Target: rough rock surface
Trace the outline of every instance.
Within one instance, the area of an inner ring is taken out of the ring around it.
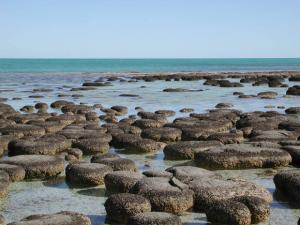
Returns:
[[[235,144],[231,145],[227,145],[219,147],[212,148],[206,151],[196,153],[195,157],[195,161],[198,166],[206,168],[219,169],[235,169],[258,168],[270,168],[282,166],[286,166],[291,163],[292,159],[289,153],[280,149],[255,147],[250,144]]]
[[[182,223],[179,217],[175,215],[169,213],[161,212],[149,212],[145,213],[141,213],[134,216],[130,218],[127,224],[128,225],[181,225]]]
[[[109,221],[111,221],[127,223],[129,217],[133,216],[140,213],[149,212],[151,211],[151,205],[148,199],[145,198],[139,195],[132,194],[128,193],[122,193],[120,194],[115,194],[110,196],[106,201],[104,205],[107,213],[107,217]]]
[[[44,179],[56,176],[61,173],[64,169],[64,160],[56,156],[36,155],[18,155],[1,160],[0,163],[2,163],[21,166],[25,169],[26,173],[25,178],[28,179]]]

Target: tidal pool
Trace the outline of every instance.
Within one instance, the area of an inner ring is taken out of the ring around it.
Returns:
[[[253,86],[249,84],[239,88],[223,88],[203,85],[204,80],[194,81],[174,81],[170,82],[162,81],[146,82],[142,81],[136,82],[126,82],[114,81],[112,86],[99,87],[95,90],[70,92],[70,87],[80,87],[84,81],[98,79],[101,74],[74,73],[61,74],[37,74],[0,74],[0,97],[8,98],[8,103],[18,110],[23,106],[41,102],[50,103],[59,99],[69,100],[78,103],[86,103],[90,105],[99,103],[106,107],[110,107],[114,105],[126,105],[129,109],[129,114],[136,114],[135,107],[139,106],[148,111],[154,111],[160,109],[169,109],[177,112],[175,117],[171,117],[170,121],[177,117],[188,116],[188,113],[179,113],[180,109],[185,107],[194,108],[196,112],[204,112],[209,109],[213,109],[218,102],[229,102],[234,104],[234,108],[247,112],[258,110],[262,111],[275,110],[284,113],[284,109],[276,108],[280,106],[289,107],[299,105],[299,97],[285,97],[286,88],[270,88],[266,86]],[[52,213],[63,210],[76,211],[87,215],[92,219],[93,225],[100,225],[105,224],[105,214],[104,203],[106,199],[104,186],[80,189],[70,188],[64,180],[64,173],[54,180],[44,181],[18,182],[12,184],[8,196],[0,200],[0,209],[7,222],[16,221],[33,214]],[[300,215],[300,208],[287,203],[286,199],[276,194],[272,176],[263,169],[246,170],[216,171],[225,178],[238,177],[260,184],[269,190],[274,196],[274,200],[271,206],[271,214],[270,219],[260,225],[272,224],[277,225],[296,224]],[[110,152],[116,152],[124,157],[134,160],[141,171],[149,169],[163,170],[174,165],[188,163],[187,161],[165,161],[162,151],[152,154],[140,155],[127,153],[120,149],[111,148]],[[255,94],[259,92],[272,90],[278,92],[278,97],[274,99],[261,99],[257,98],[241,99],[231,93],[238,91],[247,94]],[[185,225],[207,224],[205,214],[185,212],[181,217]],[[201,89],[204,91],[196,92],[168,93],[161,90],[170,87],[175,88]],[[46,88],[54,90],[50,92],[34,93],[45,97],[36,99],[29,97],[35,88]],[[59,98],[57,94],[79,94],[84,96],[79,98],[67,97]],[[120,94],[136,94],[140,97],[121,97]],[[20,97],[22,100],[11,100],[15,97]],[[271,105],[275,107],[270,109],[264,108]],[[286,81],[290,86],[295,83]],[[96,111],[101,114],[100,110]]]

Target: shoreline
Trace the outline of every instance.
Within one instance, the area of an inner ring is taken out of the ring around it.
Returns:
[[[148,77],[166,77],[186,76],[204,78],[208,76],[213,76],[223,78],[241,78],[249,76],[253,77],[276,76],[286,77],[293,76],[300,76],[300,70],[295,70],[271,71],[267,71],[261,70],[263,71],[214,71],[216,72],[210,71],[189,71],[167,72],[0,72],[0,76],[3,75],[26,75],[26,74],[30,75],[34,74],[57,75],[66,75],[70,74],[77,75],[99,75],[106,78],[109,77],[115,77],[134,78],[138,78],[147,76]]]

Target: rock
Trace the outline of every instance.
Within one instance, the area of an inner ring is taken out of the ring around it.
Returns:
[[[19,110],[26,113],[33,113],[35,111],[35,107],[30,105],[25,105],[27,106],[24,106]]]
[[[172,110],[158,110],[154,112],[157,114],[159,114],[164,116],[167,117],[175,116],[176,112]]]
[[[300,187],[300,174],[299,170],[285,170],[287,171],[283,171],[275,175],[274,179],[275,187],[276,185],[276,190],[285,195],[289,197],[291,202],[296,203],[300,203],[300,191],[299,193]]]
[[[186,92],[201,91],[199,90],[192,90],[181,88],[167,88],[162,91],[164,92]]]
[[[160,121],[151,119],[139,119],[141,120],[137,120],[131,125],[136,126],[142,129],[151,128],[159,128],[164,126],[165,124],[165,122],[164,121]]]
[[[13,125],[9,125],[1,129],[0,130],[1,133],[5,135],[12,135],[21,137],[20,136],[20,135],[25,136],[33,136],[37,137],[45,135],[45,129],[44,129],[41,127],[32,125],[22,124],[15,124]]]
[[[195,110],[192,108],[184,108],[180,109],[180,112],[183,113],[187,113],[192,112]]]
[[[139,116],[143,119],[155,120],[159,121],[163,123],[166,123],[167,121],[166,117],[164,115],[160,114],[158,114],[151,112],[140,111],[139,113],[138,111],[138,116]]]
[[[1,136],[0,137],[0,156],[3,155],[4,151],[8,150],[8,146],[9,142],[10,142],[16,138],[17,137],[15,137],[12,135],[3,135]]]
[[[290,131],[280,130],[271,130],[261,131],[260,130],[252,132],[250,140],[255,142],[260,141],[274,142],[278,142],[286,140],[296,140],[297,138],[294,133]]]
[[[294,119],[290,119],[286,121],[281,122],[278,126],[279,129],[284,129],[290,131],[295,131],[296,133],[300,133],[300,122],[299,120],[295,118],[296,119],[292,118]]]
[[[133,94],[121,94],[118,96],[123,97],[141,97],[139,95]]]
[[[294,75],[296,76],[291,76],[289,79],[289,81],[293,81],[296,82],[300,81],[300,76],[298,75]]]
[[[58,121],[32,121],[32,120],[27,123],[28,124],[38,126],[43,128],[44,130],[45,128],[46,133],[56,133],[62,130],[65,126],[65,124],[63,124]]]
[[[107,217],[109,221],[113,221],[122,223],[127,223],[129,217],[133,216],[140,213],[149,212],[151,211],[151,205],[149,201],[145,198],[139,195],[132,194],[126,193],[123,193],[119,194],[115,194],[110,196],[106,201],[104,205],[107,213]]]
[[[172,178],[173,176],[174,175],[170,172],[165,171],[151,170],[147,170],[149,171],[144,171],[143,174],[148,177],[163,177]]]
[[[275,92],[269,91],[265,91],[267,92],[261,92],[257,94],[257,96],[263,99],[274,99],[276,98],[278,94]]]
[[[48,104],[47,103],[43,103],[39,102],[41,103],[36,103],[35,105],[35,109],[37,109],[47,111],[48,109]]]
[[[242,225],[250,225],[251,223],[251,214],[247,206],[239,202],[231,201],[227,200],[229,201],[219,201],[217,202],[211,207],[209,209],[206,213],[207,218],[210,222],[219,224]]]
[[[23,139],[17,140],[15,140],[9,143],[8,149],[8,153],[10,156],[21,155],[54,155],[71,147],[71,142],[64,137],[65,136],[57,135],[49,135],[38,139],[29,139],[21,140]]]
[[[198,166],[206,168],[219,169],[235,169],[258,168],[272,168],[282,166],[288,166],[292,159],[289,153],[285,151],[278,149],[255,147],[248,144],[233,144],[219,147],[215,147],[205,151],[195,153],[195,161]]]
[[[220,177],[213,172],[205,169],[204,169],[191,166],[176,166],[166,169],[166,171],[170,173],[177,179],[186,184],[194,180],[200,179],[204,177],[207,178],[216,178]]]
[[[177,160],[194,159],[194,156],[196,152],[203,151],[208,149],[214,146],[220,146],[221,144],[220,142],[216,141],[180,141],[180,142],[169,144],[165,147],[163,151],[164,151],[165,159],[172,160]]]
[[[25,178],[28,179],[46,179],[57,175],[64,171],[64,160],[60,158],[55,156],[37,155],[18,155],[1,160],[0,163],[2,163],[21,166],[25,169],[26,173]]]
[[[262,199],[258,197],[244,196],[240,197],[238,197],[231,199],[234,201],[240,202],[241,203],[247,206],[247,207],[250,211],[251,215],[251,222],[252,224],[256,224],[263,221],[267,220],[270,214],[270,207],[269,203]]]
[[[152,139],[156,141],[170,141],[172,142],[181,140],[181,136],[182,132],[180,129],[167,127],[163,127],[159,128],[149,128],[142,131],[141,135],[142,137]]]
[[[214,107],[217,108],[229,108],[233,107],[233,104],[231,103],[219,103]]]
[[[133,187],[136,183],[144,177],[142,174],[136,172],[128,171],[113,171],[115,172],[108,173],[104,178],[106,189],[109,193],[128,193]]]
[[[169,213],[161,212],[148,212],[144,213],[141,213],[129,218],[127,225],[170,225],[182,225],[180,218],[177,216]]]
[[[113,139],[112,143],[114,147],[119,148],[124,148],[131,151],[141,153],[145,153],[154,152],[159,150],[165,146],[165,144],[161,142],[157,142],[151,139],[144,139],[139,136],[131,134],[119,134],[119,133],[113,137]]]
[[[128,108],[125,106],[114,106],[110,108],[118,112],[118,113],[122,113],[120,114],[124,115],[128,113]]]
[[[0,170],[0,197],[4,197],[8,192],[9,191],[10,179],[9,174],[4,171]]]
[[[187,185],[195,192],[194,199],[194,209],[197,211],[204,212],[208,209],[213,206],[218,202],[224,202],[233,198],[242,197],[256,197],[262,199],[269,204],[272,202],[272,195],[264,188],[252,183],[243,180],[235,179],[231,179],[225,180],[218,178],[207,177],[203,177],[192,181]]]
[[[288,95],[300,95],[300,85],[294,85],[293,87],[289,87],[286,93]]]
[[[142,153],[150,153],[158,151],[165,147],[165,143],[161,142],[157,142],[151,139],[140,139],[127,147],[127,149],[128,149],[135,152]]]
[[[88,163],[82,162],[84,163],[75,163],[69,164],[66,168],[66,179],[69,183],[77,185],[88,186],[95,186],[104,184],[104,178],[106,174],[113,171],[113,169],[107,165],[95,163]]]
[[[88,154],[103,153],[107,153],[109,149],[109,143],[104,140],[92,138],[87,138],[89,139],[80,139],[76,141],[74,141],[72,146],[75,148],[78,148],[82,150],[84,154]]]
[[[11,181],[14,182],[23,180],[25,177],[25,171],[23,167],[15,165],[6,164],[2,163],[4,164],[0,164],[0,171],[5,171],[9,176]]]
[[[53,214],[37,215],[33,215],[25,218],[18,222],[10,223],[7,225],[38,225],[36,224],[50,225],[91,225],[91,223],[90,219],[82,214],[72,212],[63,211],[58,213]]]
[[[242,143],[244,140],[243,132],[242,131],[238,131],[236,132],[219,133],[215,133],[208,136],[207,140],[213,140],[221,142],[223,144],[235,144]]]
[[[138,181],[132,189],[131,193],[139,194],[147,198],[151,202],[151,206],[153,211],[160,211],[173,213],[177,214],[187,210],[193,207],[193,192],[187,188],[183,189],[173,182],[169,178],[161,177],[148,177]],[[175,183],[181,183],[179,181]]]
[[[114,154],[111,154],[107,153],[109,154],[100,155],[96,155],[91,158],[91,162],[94,163],[98,163],[110,166],[115,171],[137,171],[136,165],[135,165],[134,161],[130,160],[131,159],[122,158],[118,155]]]
[[[300,107],[291,107],[287,109],[284,111],[288,114],[300,114]]]
[[[67,101],[63,100],[59,100],[57,101],[56,101],[52,103],[51,102],[51,106],[50,104],[51,108],[60,109],[65,106],[68,105],[74,105],[74,103],[72,102]]]
[[[287,146],[283,146],[282,149],[283,149],[289,153],[291,155],[292,159],[292,163],[297,166],[299,166],[300,164],[300,145],[296,146],[290,145],[285,145]]]

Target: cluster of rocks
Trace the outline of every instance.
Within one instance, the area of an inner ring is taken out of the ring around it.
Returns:
[[[108,219],[113,222],[132,224],[181,224],[178,215],[185,211],[189,210],[206,213],[208,220],[211,222],[223,224],[248,224],[257,223],[265,220],[269,217],[272,195],[265,189],[254,184],[243,180],[233,179],[226,180],[220,177],[213,172],[195,167],[187,166],[170,167],[165,171],[145,171],[143,175],[136,173],[121,174],[116,172],[108,173],[105,178],[105,184],[107,191],[112,189],[116,192],[110,194],[110,195],[105,203]]]
[[[195,113],[190,107],[179,110],[190,115],[183,117],[178,117],[171,122],[170,117],[177,116],[175,111],[162,109],[154,112],[147,112],[137,106],[138,115],[128,115],[128,107],[117,105],[107,109],[99,104],[94,105],[76,104],[70,101],[59,100],[49,104],[39,102],[34,105],[26,105],[18,112],[1,98],[0,103],[0,155],[9,155],[0,160],[0,197],[7,195],[11,182],[35,179],[49,179],[65,172],[68,185],[84,187],[96,186],[105,184],[106,191],[109,196],[105,204],[108,220],[133,225],[156,224],[182,224],[178,215],[186,211],[204,212],[211,223],[244,225],[261,222],[267,219],[270,213],[271,194],[265,189],[252,183],[239,179],[225,179],[208,170],[230,169],[267,168],[285,167],[291,164],[300,166],[300,123],[297,117],[300,113],[299,107],[291,107],[285,110],[286,115],[275,111],[246,113],[233,109],[232,103],[222,102],[216,105],[216,109],[210,110],[205,113]],[[299,82],[299,74],[287,73],[278,74],[271,73],[232,74],[220,73],[213,78],[204,74],[185,74],[142,76],[135,77],[127,82],[163,80],[196,80],[205,79],[204,84],[223,87],[242,87],[244,83],[252,83],[253,86],[264,85],[271,87],[286,87],[283,80],[288,77],[291,82]],[[191,160],[197,167],[183,166],[171,167],[164,171],[151,170],[139,173],[134,161],[109,152],[111,147],[137,154],[163,152],[166,160]],[[31,225],[39,223],[48,224],[55,220],[58,225],[91,224],[90,220],[83,215],[71,212],[60,212],[55,214],[43,215],[33,215],[11,225]],[[298,170],[289,170],[278,173],[273,179],[278,192],[288,196],[292,202],[299,202],[300,174]],[[93,90],[100,87],[111,86],[115,78],[100,79],[83,83],[81,87],[72,87],[71,92]],[[238,92],[234,93],[240,97],[258,97],[264,99],[272,99],[277,97],[277,92],[265,91],[253,96],[248,96]],[[296,85],[287,89],[287,95],[300,95],[300,86]],[[168,88],[163,92],[179,92],[202,91],[197,89]],[[82,160],[83,155],[92,155],[90,162]],[[45,89],[35,89],[32,93],[52,91]],[[55,109],[57,113],[48,113],[49,107]],[[122,94],[126,97],[138,97],[133,94]],[[227,78],[240,78],[239,83]],[[31,95],[36,99],[41,95]],[[76,94],[72,97],[81,97]]]

